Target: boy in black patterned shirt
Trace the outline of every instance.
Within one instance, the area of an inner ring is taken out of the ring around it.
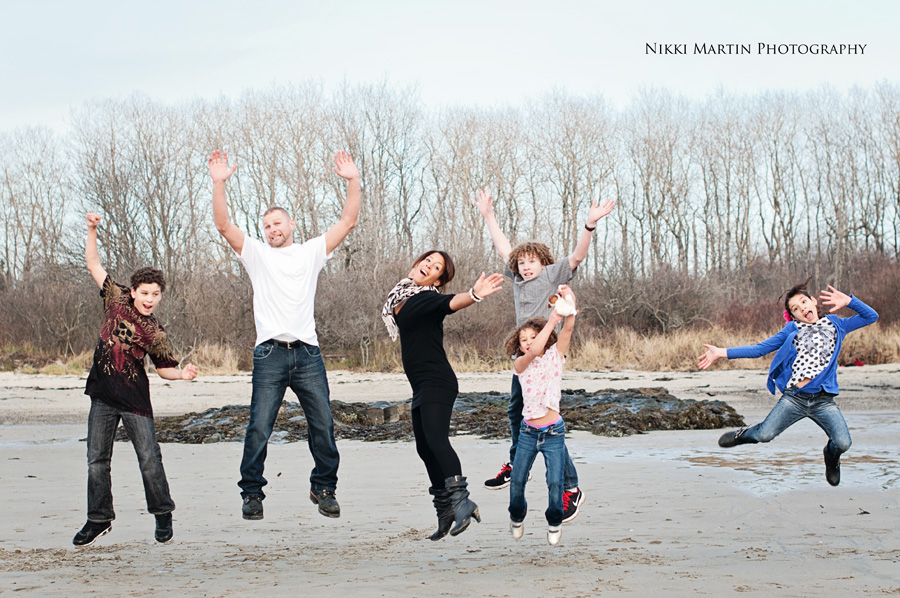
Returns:
[[[111,488],[110,466],[116,430],[121,419],[138,457],[149,511],[156,516],[155,540],[167,543],[173,536],[171,513],[174,509],[161,459],[150,400],[149,383],[143,364],[145,355],[149,355],[160,377],[169,380],[193,380],[198,370],[191,364],[180,370],[169,349],[165,330],[152,314],[160,300],[166,284],[161,271],[150,268],[141,268],[133,273],[130,288],[115,283],[102,266],[97,247],[97,227],[101,218],[96,214],[87,214],[88,231],[85,255],[87,267],[101,290],[105,313],[85,393],[91,397],[87,442],[88,462],[88,520],[72,541],[77,546],[87,546],[111,530],[111,521],[115,518]]]

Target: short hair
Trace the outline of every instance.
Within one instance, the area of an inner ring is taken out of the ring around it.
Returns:
[[[783,294],[784,298],[784,308],[792,318],[792,316],[789,304],[789,300],[798,295],[803,295],[812,299],[812,296],[808,289],[808,285],[813,277],[811,276],[805,281],[794,286],[789,289]]]
[[[437,287],[439,291],[443,292],[446,285],[455,277],[455,266],[451,257],[447,252],[433,249],[425,252],[418,256],[412,263],[411,268],[414,267],[427,257],[435,253],[441,255],[444,260],[444,267],[437,281]]]
[[[533,255],[544,266],[550,265],[555,263],[555,261],[549,247],[545,244],[536,242],[526,242],[518,245],[512,250],[509,256],[508,267],[514,274],[519,274],[518,269],[518,259],[526,255]]]
[[[522,330],[533,329],[538,335],[547,324],[548,320],[542,317],[535,317],[529,319],[520,326],[517,327],[508,337],[505,343],[505,348],[506,354],[515,357],[523,355],[520,346],[519,336]],[[556,331],[552,330],[550,335],[546,343],[545,348],[551,346],[556,343],[558,339]]]
[[[263,218],[268,215],[274,212],[278,211],[282,212],[285,217],[289,220],[292,220],[290,213],[286,209],[279,206],[272,206],[267,209],[263,214]]]
[[[131,287],[134,291],[142,284],[158,284],[161,292],[165,292],[166,284],[165,279],[161,270],[150,267],[143,267],[134,271],[131,277]]]

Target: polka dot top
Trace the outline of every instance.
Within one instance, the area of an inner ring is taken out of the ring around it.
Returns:
[[[829,364],[834,354],[837,330],[828,317],[821,317],[817,322],[812,324],[797,322],[798,332],[793,341],[797,351],[797,356],[792,367],[792,375],[789,382],[788,387],[797,383],[804,379],[811,379],[823,371]]]

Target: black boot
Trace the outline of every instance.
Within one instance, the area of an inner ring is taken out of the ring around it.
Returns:
[[[746,427],[742,427],[735,430],[727,432],[721,436],[718,442],[719,446],[727,448],[733,447],[737,445],[749,443],[757,443],[757,441],[752,439],[747,438],[744,434],[749,429]]]
[[[430,488],[429,493],[434,497],[433,502],[438,518],[438,528],[430,537],[431,541],[436,541],[446,536],[449,532],[454,521],[454,513],[451,501],[450,493],[445,489]]]
[[[824,449],[824,458],[826,469],[826,479],[829,484],[833,486],[839,485],[840,481],[840,454],[834,455],[832,451],[828,449],[832,446],[830,439]]]
[[[472,517],[479,522],[481,521],[477,504],[470,500],[465,476],[458,475],[450,477],[445,480],[445,486],[450,495],[450,499],[453,511],[455,522],[454,528],[450,531],[450,535],[455,536],[463,532],[469,526]]]

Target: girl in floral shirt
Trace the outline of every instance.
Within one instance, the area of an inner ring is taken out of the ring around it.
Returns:
[[[524,535],[524,520],[527,510],[524,491],[533,462],[539,452],[543,454],[546,464],[549,505],[545,513],[548,524],[548,542],[555,546],[560,540],[564,509],[563,502],[565,458],[565,425],[560,415],[561,376],[564,359],[574,327],[575,313],[564,317],[554,308],[548,319],[532,318],[517,329],[507,342],[507,352],[515,358],[514,372],[519,378],[523,393],[524,403],[523,410],[524,424],[521,428],[510,484],[510,527],[513,537],[518,540]],[[567,298],[574,306],[574,295],[567,285],[559,285],[559,296]],[[555,329],[562,319],[564,323],[557,337]]]

